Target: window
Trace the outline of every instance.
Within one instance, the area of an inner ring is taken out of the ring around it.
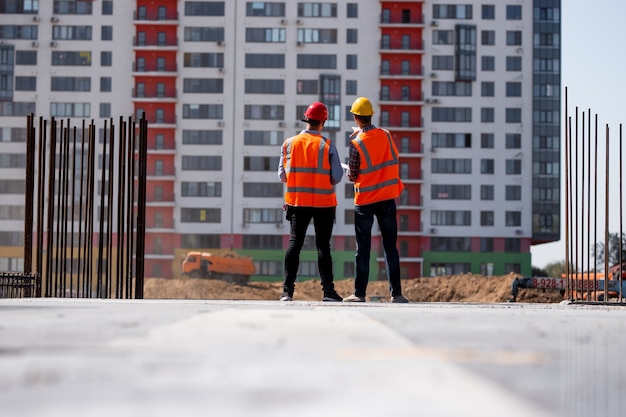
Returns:
[[[246,16],[285,17],[285,2],[246,2]]]
[[[78,14],[83,15],[88,14],[92,14],[92,10],[93,0],[55,0],[53,3],[53,12],[56,14]]]
[[[244,119],[249,120],[284,120],[284,105],[244,105]]]
[[[431,225],[436,226],[471,226],[471,211],[434,210],[431,213]]]
[[[283,184],[279,182],[273,183],[247,182],[243,184],[243,191],[244,197],[251,197],[262,198],[277,197],[279,198],[283,196]]]
[[[243,208],[243,223],[267,223],[278,224],[282,223],[283,219],[283,210],[280,208],[273,209],[265,208]]]
[[[101,51],[101,58],[100,56],[101,62],[101,66],[111,66],[112,64],[112,52],[108,51]]]
[[[37,51],[21,51],[17,50],[19,51],[15,51],[15,65],[37,65]]]
[[[481,200],[485,200],[489,201],[490,200],[494,200],[494,186],[492,185],[481,185],[480,192],[481,196]]]
[[[506,108],[505,111],[505,119],[506,123],[521,123],[522,119],[522,112],[520,108]]]
[[[337,69],[337,59],[336,55],[312,54],[297,54],[297,69]]]
[[[107,118],[111,117],[111,103],[100,103],[99,108],[99,117],[103,118]]]
[[[494,134],[490,133],[482,133],[481,136],[481,148],[494,148]]]
[[[52,66],[91,66],[91,52],[87,51],[82,52],[66,51],[52,51]]]
[[[184,67],[224,67],[224,53],[184,53]]]
[[[350,44],[354,44],[358,43],[358,29],[350,29],[350,28],[346,30],[346,43]]]
[[[491,97],[495,96],[495,83],[493,82],[481,82],[481,96],[486,97]]]
[[[432,57],[432,62],[433,70],[453,70],[454,68],[454,61],[453,56],[438,56],[436,55]]]
[[[51,91],[91,91],[91,77],[57,77],[53,76],[51,79],[51,85],[50,87]]]
[[[472,5],[448,5],[444,4],[442,5],[433,5],[433,17],[437,19],[472,19]]]
[[[212,171],[220,171],[222,168],[222,160],[221,156],[200,156],[196,155],[192,156],[188,155],[182,155],[182,170],[189,170]],[[278,163],[275,165],[278,166]]]
[[[431,161],[431,173],[467,174],[471,173],[471,159],[442,159],[436,158]]]
[[[223,93],[223,78],[183,78],[183,92],[188,93]]]
[[[337,29],[312,29],[308,28],[306,29],[298,29],[297,34],[297,42],[302,43],[328,43],[337,44]]]
[[[36,77],[32,76],[27,77],[15,76],[15,91],[36,91]],[[4,88],[1,89],[4,90]]]
[[[222,187],[220,182],[181,182],[181,197],[222,197]]]
[[[433,44],[438,45],[453,45],[455,40],[454,35],[455,32],[452,30],[433,30]]]
[[[495,57],[493,56],[482,56],[481,59],[481,67],[483,71],[495,71]]]
[[[245,64],[246,68],[285,68],[285,54],[261,54],[247,53],[245,56]]]
[[[522,84],[519,82],[507,82],[506,85],[506,96],[509,97],[521,97],[522,95]]]
[[[100,91],[103,92],[111,92],[112,90],[112,78],[110,77],[101,77],[100,80]]]
[[[468,97],[472,95],[472,83],[463,81],[455,82],[440,82],[436,81],[432,83],[432,96],[456,96],[461,97],[466,96]]]
[[[223,104],[183,104],[183,119],[223,119]]]
[[[482,5],[481,12],[482,10],[482,19],[487,20],[494,20],[495,18],[495,5]]]
[[[337,3],[298,3],[298,17],[337,17]]]
[[[431,187],[431,198],[434,200],[471,200],[471,185],[449,185],[433,184]]]
[[[357,60],[358,56],[355,54],[349,54],[347,55],[346,56],[346,69],[357,69]]]
[[[506,34],[506,44],[514,46],[515,45],[522,45],[522,32],[520,31],[507,31]]]
[[[214,248],[220,247],[221,240],[220,235],[198,234],[181,234],[181,247],[193,249]]]
[[[482,31],[481,32],[481,44],[484,45],[495,45],[495,31],[491,30],[484,30]]]
[[[184,27],[184,40],[190,42],[215,42],[224,41],[224,27]]]
[[[505,225],[508,227],[520,227],[521,225],[521,212],[517,211],[506,211],[505,214]]]
[[[284,43],[286,39],[286,30],[283,28],[246,28],[246,42],[255,43],[253,42],[266,43]]]
[[[507,56],[506,59],[506,71],[521,71],[522,69],[522,57],[514,56]]]
[[[505,162],[506,170],[506,174],[509,175],[520,175],[521,173],[521,163],[522,161],[518,159],[507,159]]]
[[[101,40],[105,41],[109,41],[113,39],[113,27],[111,26],[102,26],[101,29]]]
[[[492,238],[480,238],[480,252],[493,252],[494,248],[494,239]],[[493,264],[491,264],[492,266],[493,268]]]
[[[221,209],[217,208],[186,208],[182,207],[181,210],[181,223],[217,223],[221,222]]]
[[[53,117],[90,117],[90,103],[66,103],[50,102],[50,115]]]
[[[481,211],[480,214],[480,225],[483,226],[494,226],[494,211]]]
[[[432,110],[432,122],[471,122],[472,118],[472,107],[433,107]]]
[[[521,185],[506,185],[505,190],[505,199],[508,201],[521,201],[522,197],[521,193],[522,191]]]
[[[350,18],[358,18],[358,3],[348,3],[347,6],[347,17]]]
[[[256,249],[260,248],[271,249],[283,249],[283,235],[266,235],[268,234],[258,235],[248,234],[243,236],[242,247],[245,249]],[[219,242],[218,245],[213,247],[220,247]]]
[[[521,272],[521,264],[517,263],[505,263],[505,274],[513,273],[520,274]],[[519,252],[519,249],[518,251],[515,252]]]
[[[482,109],[481,107],[481,122],[484,123],[493,123],[495,120],[495,109],[493,108],[487,108],[483,107]]]
[[[357,80],[346,80],[346,94],[349,95],[356,95],[357,93]]]
[[[493,174],[494,172],[494,160],[492,159],[481,159],[481,174]]]
[[[507,5],[506,8],[506,19],[509,20],[521,20],[522,18],[522,6],[520,5]]]
[[[183,132],[183,145],[222,145],[222,130],[189,130],[185,129]]]
[[[284,94],[284,80],[260,79],[245,79],[245,93],[250,94]]]
[[[471,238],[465,237],[431,237],[431,250],[439,252],[471,252]]]
[[[223,1],[185,1],[185,16],[224,16],[224,11],[225,5]]]
[[[70,26],[54,25],[52,28],[52,39],[57,40],[92,40],[92,26]]]
[[[520,149],[521,147],[521,134],[517,134],[507,133],[505,139],[506,144],[505,145],[507,149]]]
[[[472,144],[472,138],[471,133],[432,133],[432,148],[471,148]]]
[[[113,13],[113,0],[103,0],[102,3],[102,15],[112,15]]]
[[[260,171],[275,172],[278,166],[279,158],[280,157],[259,156],[252,156],[248,157],[244,157],[244,171]]]

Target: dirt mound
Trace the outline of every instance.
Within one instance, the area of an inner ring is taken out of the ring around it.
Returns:
[[[510,294],[511,283],[517,276],[512,274],[503,276],[491,277],[469,274],[451,276],[422,278],[403,280],[403,294],[412,302],[460,302],[493,303],[505,302]],[[277,300],[282,292],[282,284],[278,282],[252,282],[246,285],[237,285],[211,279],[170,279],[148,278],[144,285],[144,299],[205,299],[228,300]],[[543,303],[558,303],[564,298],[555,290],[520,289],[517,302]],[[294,300],[311,301],[321,300],[322,292],[319,279],[296,283]],[[371,281],[368,286],[368,300],[388,301],[390,296],[387,281]],[[337,292],[345,297],[353,292],[354,279],[345,279],[334,282]]]

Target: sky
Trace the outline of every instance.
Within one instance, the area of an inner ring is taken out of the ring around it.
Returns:
[[[579,111],[579,126],[582,121],[581,114],[591,110],[592,120],[598,117],[599,154],[604,158],[604,148],[606,125],[610,130],[609,195],[619,197],[619,132],[620,124],[626,124],[626,49],[623,45],[626,34],[626,0],[604,0],[600,2],[591,2],[587,0],[562,0],[562,28],[561,50],[562,94],[563,107],[565,103],[565,90],[567,86],[568,104],[568,112],[574,126],[576,106]],[[562,213],[561,241],[553,243],[538,245],[531,248],[533,266],[543,267],[547,264],[565,260],[565,217]],[[614,204],[609,210],[609,233],[620,233],[619,206]],[[565,188],[562,184],[562,209],[564,209]],[[604,180],[604,164],[597,169]],[[604,228],[598,228],[600,235],[597,240],[602,241]],[[604,225],[604,215],[599,220],[599,224]],[[600,205],[598,211],[603,213],[604,206]],[[604,189],[604,181],[597,188]]]

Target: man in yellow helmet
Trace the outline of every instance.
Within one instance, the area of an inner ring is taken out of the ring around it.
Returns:
[[[314,102],[305,110],[303,120],[308,125],[301,133],[285,140],[282,146],[278,169],[279,179],[286,184],[285,200],[286,218],[290,223],[290,238],[284,261],[284,276],[282,301],[292,301],[299,264],[299,255],[305,239],[309,223],[313,220],[315,231],[315,239],[318,255],[318,266],[323,292],[323,301],[342,301],[342,297],[335,291],[333,277],[330,241],[335,218],[335,213],[337,202],[334,185],[340,182],[344,174],[335,144],[330,140],[322,136],[321,132],[328,117],[327,107],[322,102]]]
[[[357,126],[352,136],[357,136],[350,142],[348,179],[354,183],[355,225],[356,245],[357,243],[355,288],[353,294],[345,298],[343,302],[364,302],[368,283],[371,245],[371,234],[374,218],[376,218],[380,228],[385,257],[386,268],[392,303],[407,303],[408,301],[402,294],[398,251],[396,246],[397,236],[396,206],[395,201],[404,188],[399,174],[399,153],[390,133],[386,130],[374,126],[371,121],[374,111],[370,100],[365,97],[359,97],[353,103],[350,110]]]

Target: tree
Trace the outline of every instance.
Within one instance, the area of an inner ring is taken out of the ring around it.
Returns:
[[[563,259],[563,261],[554,262],[547,264],[544,268],[544,269],[549,277],[560,278],[566,271],[566,263]]]
[[[608,252],[608,260],[609,266],[619,264],[621,259],[621,261],[626,263],[626,235],[622,234],[620,240],[620,235],[617,233],[609,233],[608,240],[609,249],[606,252],[604,242],[598,243],[596,244],[595,248],[592,248],[592,254],[596,259],[596,265],[598,269],[602,270],[604,266],[606,253]],[[621,250],[621,258],[620,257],[620,248]]]

